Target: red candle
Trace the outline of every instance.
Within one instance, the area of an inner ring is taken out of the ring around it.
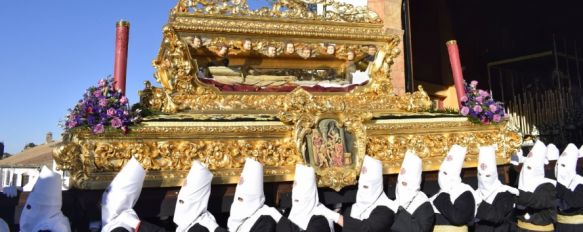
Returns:
[[[115,54],[114,73],[115,89],[121,91],[125,95],[126,80],[127,60],[128,47],[129,33],[129,27],[130,25],[128,21],[121,20],[116,23],[116,41]]]
[[[463,96],[465,96],[464,82],[462,70],[459,55],[459,51],[456,40],[452,40],[445,42],[448,49],[449,57],[455,87],[458,103],[461,110],[461,100]]]

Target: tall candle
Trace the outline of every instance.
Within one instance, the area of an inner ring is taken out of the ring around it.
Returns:
[[[455,88],[458,101],[461,110],[461,100],[463,96],[465,96],[464,82],[460,59],[459,55],[459,51],[456,40],[451,40],[446,42],[446,45],[448,49],[449,58],[451,66],[454,83]]]
[[[116,23],[116,38],[114,72],[114,78],[115,84],[114,86],[116,90],[121,91],[125,96],[126,82],[127,60],[128,47],[129,35],[129,29],[130,25],[128,21],[121,20]]]

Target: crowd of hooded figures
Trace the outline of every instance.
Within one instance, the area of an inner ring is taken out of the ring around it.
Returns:
[[[583,231],[583,179],[576,171],[580,150],[570,143],[559,157],[556,147],[537,141],[525,158],[519,153],[519,159],[522,164],[517,188],[505,185],[499,180],[497,167],[495,146],[480,146],[477,170],[478,188],[474,189],[462,182],[461,173],[467,149],[457,145],[452,146],[441,164],[438,174],[439,191],[429,199],[421,190],[423,161],[412,151],[406,152],[397,180],[394,200],[389,199],[383,189],[383,162],[366,155],[361,166],[355,203],[345,209],[342,214],[320,203],[315,172],[313,168],[297,163],[292,192],[292,206],[287,217],[276,208],[265,205],[262,164],[252,159],[247,158],[234,194],[227,225],[218,225],[213,215],[207,210],[213,174],[202,164],[195,159],[178,196],[173,220],[179,232],[245,232],[249,231],[266,232],[297,232],[302,231],[327,232],[336,229],[351,232],[401,231]],[[140,195],[146,172],[135,158],[131,158],[117,175],[102,195],[101,206],[101,231],[145,231],[166,231],[150,222],[140,220],[133,208]],[[20,232],[41,231],[66,232],[71,231],[68,219],[61,211],[61,176],[44,166],[20,216]],[[556,153],[555,180],[545,177],[544,167],[550,153]],[[0,224],[0,231],[8,230],[3,220]]]

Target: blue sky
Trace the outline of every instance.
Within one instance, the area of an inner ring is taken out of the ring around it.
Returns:
[[[161,40],[161,29],[167,21],[168,12],[177,1],[171,0],[141,1],[113,0],[79,1],[51,0],[53,1],[5,1],[0,8],[0,139],[6,146],[5,151],[14,154],[20,152],[26,143],[32,142],[36,144],[43,144],[46,132],[52,132],[55,138],[59,138],[62,131],[58,124],[67,113],[67,109],[72,107],[82,96],[86,88],[96,84],[98,80],[113,73],[115,33],[115,22],[123,18],[131,22],[127,77],[127,94],[131,104],[138,102],[137,91],[143,88],[145,79],[155,83],[151,62],[158,50]],[[252,8],[266,4],[267,0],[249,0]]]

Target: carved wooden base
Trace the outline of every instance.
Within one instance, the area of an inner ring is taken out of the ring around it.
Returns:
[[[145,122],[142,127],[136,128],[126,135],[111,131],[100,135],[94,135],[87,131],[78,131],[66,136],[62,146],[54,150],[54,156],[60,168],[71,172],[71,186],[81,189],[104,189],[124,164],[133,154],[148,171],[143,187],[170,187],[181,186],[193,159],[197,159],[209,167],[215,176],[213,184],[229,184],[238,182],[240,172],[246,157],[251,157],[264,164],[265,182],[293,181],[295,163],[313,164],[312,157],[305,149],[303,137],[306,128],[300,126],[288,125],[278,121],[218,121],[159,120]],[[316,166],[319,187],[329,187],[338,191],[344,187],[355,184],[363,157],[367,154],[383,161],[385,174],[398,173],[405,151],[409,149],[414,150],[423,160],[424,171],[438,170],[441,162],[450,147],[455,144],[469,147],[464,167],[476,167],[478,145],[497,144],[498,164],[505,164],[509,162],[510,154],[521,144],[521,138],[515,133],[508,130],[505,124],[491,125],[478,125],[471,123],[464,117],[429,114],[416,114],[412,115],[387,115],[360,121],[338,118],[338,127],[343,127],[353,135],[352,140],[345,139],[351,145],[353,157],[345,157],[343,166]],[[310,128],[314,128],[317,123],[305,124]],[[345,162],[353,158],[355,162]]]

